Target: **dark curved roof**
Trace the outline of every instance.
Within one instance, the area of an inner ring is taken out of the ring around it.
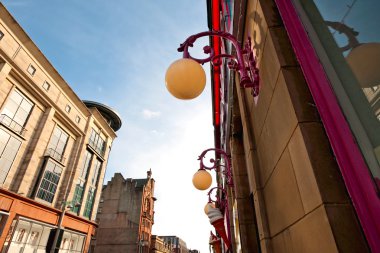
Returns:
[[[88,108],[95,107],[102,115],[110,126],[115,132],[119,130],[121,128],[122,124],[121,118],[118,114],[118,113],[108,106],[105,105],[97,102],[85,100],[83,100],[83,102]]]

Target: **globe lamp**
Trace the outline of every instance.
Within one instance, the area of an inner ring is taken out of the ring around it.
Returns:
[[[206,84],[206,76],[205,72],[202,67],[199,63],[192,59],[186,58],[182,58],[172,63],[167,70],[165,78],[166,86],[169,92],[175,97],[179,99],[185,99],[183,100],[193,99],[200,95],[204,89]]]
[[[211,186],[212,182],[212,178],[210,174],[210,173],[203,169],[199,169],[194,175],[192,181],[195,188],[199,190],[205,190],[209,188]]]

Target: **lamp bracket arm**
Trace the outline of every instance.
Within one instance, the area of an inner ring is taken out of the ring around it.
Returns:
[[[207,194],[209,199],[208,202],[212,202],[216,203],[217,207],[223,212],[227,206],[227,191],[221,187],[217,187],[219,186],[211,188]],[[215,194],[216,198],[214,200],[211,196],[214,190],[220,191],[221,193],[221,195],[217,193]],[[222,194],[222,199],[221,197]]]
[[[220,171],[219,167],[223,167],[222,173],[226,176],[228,186],[232,186],[233,185],[232,174],[231,164],[231,160],[229,156],[224,150],[215,148],[210,148],[205,150],[199,155],[198,160],[200,160],[200,169],[213,170],[213,168],[216,172]],[[203,161],[203,160],[206,156],[206,155],[209,151],[213,151],[217,154],[221,155],[226,163],[224,165],[220,165],[215,159],[211,158],[210,161],[211,165],[209,166],[205,165]]]
[[[185,40],[180,46],[177,50],[179,52],[183,52],[183,58],[189,58],[194,60],[201,64],[205,63],[210,62],[215,65],[215,62],[219,63],[220,58],[225,57],[235,60],[232,63],[231,60],[228,64],[229,67],[239,72],[241,81],[240,83],[241,87],[246,88],[253,88],[252,92],[254,96],[257,96],[259,91],[259,73],[253,53],[251,47],[251,39],[249,38],[242,48],[240,44],[236,38],[231,34],[223,31],[219,31],[211,30],[192,35]],[[202,59],[195,58],[190,55],[189,51],[189,47],[193,47],[194,44],[197,39],[206,36],[211,36],[220,37],[225,39],[231,42],[234,47],[236,51],[236,56],[231,55],[227,54],[221,54],[215,55],[214,49],[209,46],[205,46],[203,50],[205,54],[209,54],[209,57]]]

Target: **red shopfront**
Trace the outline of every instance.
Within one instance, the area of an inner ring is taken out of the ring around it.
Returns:
[[[53,240],[55,232],[59,223],[59,218],[62,212],[58,210],[41,204],[8,191],[0,189],[0,244],[1,252],[46,252]],[[72,214],[66,212],[63,218],[59,240],[59,252],[88,252],[90,242],[95,230],[96,224],[87,220],[79,218]]]

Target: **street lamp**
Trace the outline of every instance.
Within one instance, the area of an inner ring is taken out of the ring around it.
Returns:
[[[252,95],[256,97],[259,93],[259,73],[251,47],[251,41],[249,37],[243,48],[242,49],[236,38],[231,34],[221,31],[206,31],[191,36],[182,43],[178,49],[179,52],[183,52],[183,59],[177,60],[170,65],[166,73],[165,79],[167,88],[170,93],[177,98],[182,99],[192,99],[200,95],[205,87],[206,81],[205,73],[203,69],[199,64],[210,62],[214,65],[220,65],[222,58],[228,58],[228,67],[237,71],[240,76],[240,86],[244,88],[252,88]],[[209,57],[202,59],[192,58],[188,51],[188,48],[193,46],[194,43],[199,37],[214,36],[224,38],[232,43],[236,52],[236,56],[231,54],[220,54],[216,55],[213,49],[209,46],[205,46],[203,50],[205,54],[209,54]]]
[[[233,185],[232,174],[229,156],[221,149],[214,148],[210,148],[203,151],[199,156],[198,160],[200,160],[200,168],[194,175],[192,180],[195,187],[199,190],[206,190],[211,186],[212,182],[212,178],[210,174],[207,170],[214,170],[219,173],[221,167],[223,167],[222,172],[226,177],[227,184],[231,186]],[[224,158],[225,164],[221,164],[214,159],[210,159],[211,166],[206,166],[203,161],[208,151],[215,151],[215,153],[220,155]]]
[[[73,206],[71,201],[64,201],[62,202],[61,211],[62,211],[59,217],[58,226],[55,233],[51,249],[50,248],[50,253],[54,253],[59,251],[57,251],[58,244],[57,246],[59,236],[62,229],[62,225],[65,214],[67,210],[71,210],[73,207],[77,207],[80,206],[80,203],[75,203]]]

